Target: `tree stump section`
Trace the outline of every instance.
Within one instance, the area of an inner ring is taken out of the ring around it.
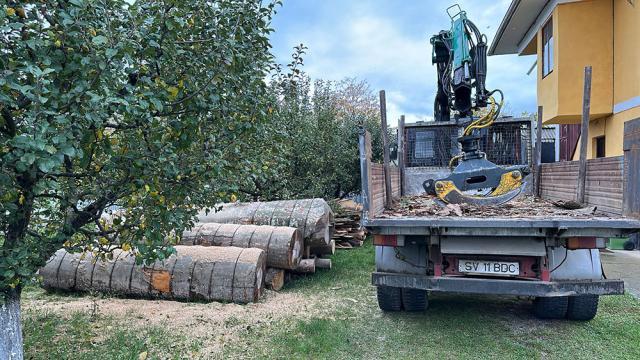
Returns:
[[[285,271],[282,269],[271,268],[267,268],[265,276],[265,283],[266,287],[270,289],[275,291],[279,291],[283,288],[285,281]]]
[[[94,291],[116,293],[128,296],[188,300],[225,301],[239,303],[246,303],[256,301],[262,293],[266,264],[266,255],[264,250],[253,248],[185,246],[175,246],[176,254],[164,260],[148,265],[136,265],[134,253],[114,250],[114,259],[109,261],[96,259],[91,253],[72,254],[60,249],[40,271],[45,289],[56,289],[80,291]]]
[[[265,251],[267,259],[267,266],[276,268],[289,269],[295,269],[303,253],[303,240],[300,231],[295,227],[273,226],[243,225],[235,224],[203,223],[197,225],[190,231],[183,232],[181,245],[224,246],[231,246],[245,248],[257,248]]]
[[[316,269],[316,266],[315,259],[303,259],[293,271],[295,273],[306,274],[311,273],[315,273]]]

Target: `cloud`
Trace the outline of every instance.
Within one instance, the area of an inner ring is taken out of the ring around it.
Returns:
[[[364,0],[354,1],[324,0],[290,0],[285,2],[273,24],[276,32],[272,37],[274,53],[280,62],[287,63],[292,47],[302,42],[309,47],[305,60],[305,69],[312,78],[338,80],[348,76],[366,79],[374,89],[385,89],[387,93],[387,105],[390,123],[394,123],[400,114],[405,114],[408,122],[431,119],[433,112],[433,100],[436,90],[436,72],[431,60],[430,36],[451,25],[445,9],[450,5],[449,1]],[[509,55],[489,58],[487,86],[491,88],[500,88],[504,91],[510,108],[517,114],[523,111],[535,112],[535,75],[527,76],[527,72],[535,58]],[[511,1],[469,1],[461,1],[461,7],[466,10],[469,18],[491,39]]]

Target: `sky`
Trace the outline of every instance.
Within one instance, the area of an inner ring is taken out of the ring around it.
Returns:
[[[407,122],[426,121],[433,118],[433,101],[437,86],[435,66],[431,64],[431,48],[429,38],[440,31],[450,29],[450,20],[446,12],[448,6],[455,4],[457,0],[284,0],[273,20],[272,50],[278,62],[284,64],[288,63],[294,46],[302,43],[309,48],[305,57],[305,70],[313,79],[340,80],[346,77],[353,77],[368,81],[374,90],[386,90],[389,124],[394,124],[402,113],[406,116]],[[502,89],[506,98],[506,111],[513,115],[536,111],[536,72],[526,75],[535,60],[535,56],[519,56],[515,55],[489,56],[488,63],[487,89]],[[488,38],[490,44],[511,0],[458,0],[459,5],[467,12],[467,16]]]

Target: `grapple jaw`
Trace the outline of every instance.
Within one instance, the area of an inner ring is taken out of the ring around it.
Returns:
[[[466,203],[480,205],[493,205],[505,203],[519,195],[524,187],[524,176],[529,173],[529,168],[525,166],[514,166],[506,168],[499,167],[486,159],[484,153],[477,151],[465,153],[459,164],[448,177],[440,179],[429,179],[422,184],[426,192],[436,196],[444,202],[453,204]]]

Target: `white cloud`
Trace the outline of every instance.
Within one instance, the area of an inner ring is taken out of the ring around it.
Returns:
[[[281,62],[287,62],[291,47],[302,42],[310,48],[305,58],[305,70],[314,78],[337,80],[347,77],[366,79],[374,89],[385,89],[387,93],[388,122],[394,123],[401,114],[406,114],[407,122],[431,119],[433,102],[436,90],[436,79],[435,68],[431,63],[431,48],[428,37],[448,27],[450,21],[444,9],[450,5],[450,1],[396,1],[364,0],[356,2],[333,0],[292,0],[285,3],[275,31],[280,25],[284,32],[276,35],[275,50]],[[507,103],[517,114],[524,110],[535,111],[535,75],[527,76],[526,74],[534,58],[509,55],[489,58],[487,85],[490,89],[501,88],[505,93]],[[511,0],[490,1],[464,0],[460,4],[473,22],[492,39]],[[291,13],[286,12],[291,4]]]

